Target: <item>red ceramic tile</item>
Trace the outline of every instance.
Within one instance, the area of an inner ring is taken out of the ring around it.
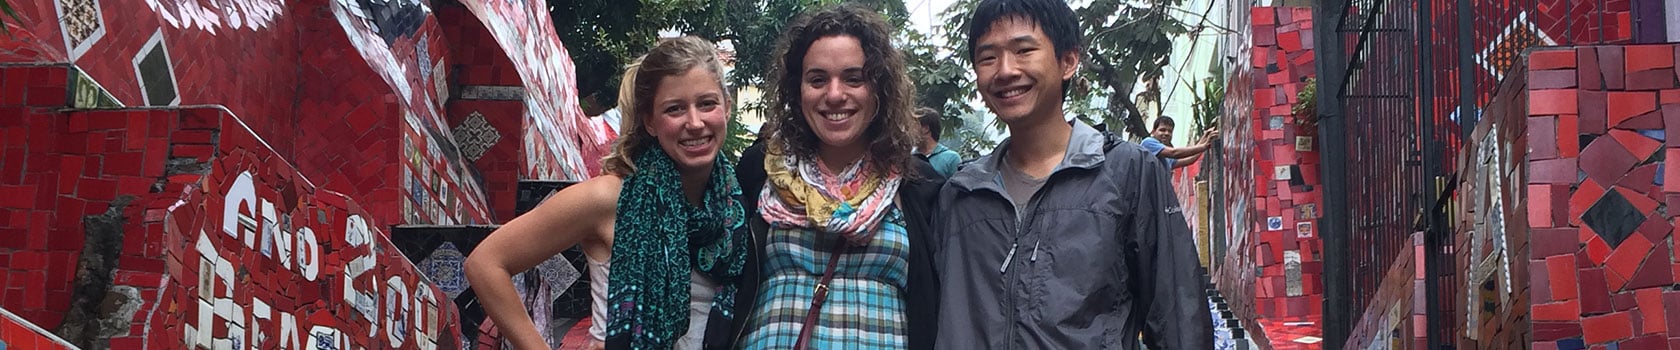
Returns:
[[[1276,14],[1273,7],[1256,7],[1250,9],[1252,22],[1256,25],[1261,25],[1276,24]]]
[[[1609,125],[1607,115],[1607,93],[1603,91],[1595,91],[1581,90],[1578,95],[1579,113],[1579,132],[1585,134],[1603,134]]]
[[[1528,290],[1530,294],[1530,302],[1536,304],[1549,303],[1555,301],[1560,301],[1552,295],[1552,291],[1550,279],[1550,272],[1548,268],[1546,260],[1531,260],[1527,262],[1528,266],[1528,274],[1530,286]],[[1572,275],[1575,268],[1572,263],[1569,267]],[[1423,269],[1414,269],[1421,275]],[[5,282],[1,278],[0,282]],[[1571,290],[1575,290],[1572,285]]]
[[[1578,282],[1575,265],[1575,255],[1559,255],[1545,258],[1550,285],[1552,300],[1570,300],[1578,297],[1579,293],[1577,289]]]
[[[1560,192],[1555,189],[1565,186],[1560,184],[1532,184],[1528,186],[1529,199],[1527,207],[1528,215],[1527,214],[1529,227],[1540,228],[1545,228],[1556,227],[1553,214],[1552,216],[1554,203],[1563,200],[1559,198],[1554,199],[1554,193]]]
[[[1659,103],[1667,105],[1668,104],[1680,104],[1680,89],[1665,89],[1659,92]]]
[[[1532,316],[1534,321],[1575,321],[1580,319],[1581,313],[1580,304],[1578,300],[1567,300],[1559,302],[1540,304],[1535,304],[1532,308]]]
[[[1578,317],[1567,322],[1533,322],[1532,328],[1534,340],[1539,341],[1554,342],[1557,340],[1582,336],[1582,330]]]
[[[1569,223],[1576,226],[1582,226],[1581,215],[1603,196],[1605,189],[1595,181],[1589,178],[1583,181],[1571,196],[1569,203]]]
[[[1619,342],[1619,349],[1664,349],[1668,347],[1668,343],[1662,334],[1655,334],[1666,327],[1660,324],[1656,327],[1659,331],[1651,331],[1649,318],[1647,318],[1645,335],[1626,340]],[[1652,313],[1646,313],[1643,315],[1649,315]]]
[[[1530,117],[1527,124],[1529,159],[1534,160],[1554,159],[1559,157],[1560,144],[1550,141],[1558,139],[1557,135],[1558,129],[1557,125],[1559,118],[1552,116],[1543,116],[1541,117]]]
[[[1578,93],[1574,90],[1570,89],[1554,89],[1552,90],[1534,90],[1530,91],[1529,102],[1529,115],[1534,116],[1547,115],[1574,114],[1578,113],[1577,102]]]
[[[1653,249],[1651,255],[1642,262],[1640,268],[1632,275],[1624,289],[1633,290],[1642,288],[1661,287],[1670,285],[1674,283],[1670,267],[1669,247],[1667,242],[1659,242],[1658,249]]]
[[[1620,90],[1624,89],[1624,79],[1625,65],[1616,63],[1623,61],[1624,52],[1622,46],[1597,46],[1599,58],[1603,63],[1601,71],[1604,75],[1604,80],[1605,88],[1611,90]]]
[[[1667,240],[1674,228],[1666,219],[1653,212],[1636,231],[1645,236],[1653,242],[1661,242]]]
[[[1613,251],[1605,263],[1607,270],[1619,277],[1627,278],[1632,276],[1646,256],[1651,252],[1654,245],[1641,235],[1630,235],[1617,247]],[[1611,284],[1612,290],[1617,290],[1621,288],[1622,284]]]
[[[1619,292],[1612,295],[1613,312],[1633,311],[1637,305],[1634,293],[1630,291]],[[1638,322],[1639,316],[1638,312],[1629,313],[1632,321],[1635,329],[1640,329]]]
[[[1597,268],[1578,269],[1579,287],[1582,314],[1592,314],[1605,313],[1611,310],[1610,296],[1606,284],[1605,270]]]
[[[1582,326],[1585,341],[1590,344],[1596,344],[1630,338],[1633,334],[1631,321],[1627,312],[1617,312],[1599,316],[1582,318]]]
[[[1578,229],[1569,227],[1562,228],[1536,229],[1531,230],[1531,239],[1528,244],[1531,256],[1537,259],[1558,255],[1568,254],[1572,256],[1581,249],[1581,243],[1577,236]]]
[[[1649,158],[1652,154],[1663,146],[1661,142],[1644,136],[1635,132],[1624,130],[1610,130],[1609,135],[1622,144],[1636,159],[1643,160]]]
[[[1628,73],[1665,68],[1673,68],[1675,63],[1674,49],[1672,45],[1631,45],[1624,47],[1626,64],[1625,69]]]
[[[1538,160],[1530,162],[1530,174],[1529,183],[1571,184],[1577,182],[1579,169],[1576,158],[1560,158],[1562,159]]]
[[[1566,68],[1576,68],[1576,53],[1572,50],[1565,49],[1561,50],[1538,50],[1530,53],[1528,64],[1530,70],[1567,69]]]
[[[1639,193],[1643,196],[1653,192],[1662,192],[1657,187],[1654,180],[1662,163],[1651,163],[1649,164],[1641,165],[1628,172],[1616,185],[1619,188],[1628,189]]]
[[[1620,192],[1622,196],[1626,197],[1626,200],[1642,213],[1651,213],[1655,210],[1659,203],[1646,196],[1624,188],[1614,187],[1614,190]]]
[[[1652,90],[1671,89],[1676,87],[1676,70],[1673,68],[1663,68],[1661,69],[1627,73],[1626,82],[1626,90]]]
[[[1588,177],[1602,184],[1610,184],[1615,183],[1641,160],[1636,158],[1629,151],[1613,138],[1609,137],[1600,137],[1595,140],[1584,149],[1580,157],[1580,170],[1586,173]]]
[[[1664,125],[1663,114],[1659,111],[1652,111],[1631,118],[1619,124],[1615,125],[1615,129],[1630,130],[1664,129]]]
[[[1664,166],[1664,179],[1676,179],[1678,181],[1664,181],[1663,191],[1670,193],[1680,192],[1680,166]],[[1665,159],[1673,159],[1680,160],[1680,148],[1669,148],[1665,150]]]
[[[1637,92],[1613,91],[1607,93],[1607,111],[1608,125],[1616,125],[1628,119],[1656,110],[1656,94],[1651,92]]]
[[[1577,157],[1580,151],[1579,140],[1579,131],[1581,130],[1577,115],[1569,114],[1558,115],[1556,137],[1560,157]],[[1529,140],[1534,140],[1534,136],[1530,136]]]
[[[1566,89],[1576,87],[1578,81],[1575,69],[1559,69],[1555,70],[1530,70],[1527,75],[1530,89]]]

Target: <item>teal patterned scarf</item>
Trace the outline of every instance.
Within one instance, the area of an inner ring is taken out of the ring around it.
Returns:
[[[712,278],[722,286],[713,301],[710,313],[733,319],[734,298],[749,248],[743,208],[739,200],[741,191],[731,167],[720,152],[714,162],[700,208],[684,199],[679,173],[672,159],[655,145],[635,157],[636,172],[624,179],[618,201],[608,284],[608,316],[607,337],[627,336],[632,349],[668,349],[689,329],[690,269]]]

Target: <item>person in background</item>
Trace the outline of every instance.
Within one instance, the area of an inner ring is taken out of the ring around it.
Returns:
[[[934,109],[922,107],[916,110],[917,117],[920,124],[920,133],[921,141],[916,150],[918,156],[930,163],[941,177],[949,177],[954,173],[962,160],[958,154],[939,143],[942,130],[941,117]]]
[[[988,108],[1008,127],[1010,136],[990,153],[957,170],[940,193],[933,221],[938,241],[935,274],[941,281],[937,349],[1138,349],[1140,333],[1149,349],[1212,349],[1213,328],[1195,246],[1165,169],[1151,154],[1135,144],[1112,139],[1080,121],[1068,122],[1063,107],[1069,81],[1077,73],[1081,54],[1078,18],[1067,3],[1059,0],[982,0],[976,5],[968,30],[968,45],[978,91]]]
[[[742,284],[753,279],[742,277],[752,246],[735,176],[721,151],[727,126],[730,100],[721,79],[722,69],[714,44],[693,36],[660,41],[644,58],[634,75],[632,98],[620,100],[627,108],[621,121],[623,134],[603,163],[604,174],[557,192],[537,207],[502,226],[480,243],[466,260],[465,272],[490,318],[499,326],[504,338],[519,349],[548,349],[513,288],[511,277],[576,244],[606,238],[610,247],[606,321],[605,347],[611,349],[731,349],[738,330],[738,302],[751,303],[736,296]]]
[[[746,349],[924,349],[931,348],[938,286],[932,272],[928,217],[942,178],[929,165],[911,154],[920,141],[912,106],[915,94],[902,54],[892,46],[892,31],[880,14],[855,4],[814,9],[794,20],[779,40],[768,82],[769,111],[762,144],[744,151],[740,168],[761,167],[763,172],[741,171],[741,182],[751,194],[760,185],[753,231],[764,243],[761,287],[743,344]]]
[[[1202,135],[1195,145],[1180,148],[1171,146],[1171,140],[1175,127],[1175,123],[1171,117],[1163,116],[1155,120],[1151,136],[1141,141],[1139,145],[1161,160],[1170,170],[1184,167],[1194,164],[1219,136],[1218,129],[1209,130]]]

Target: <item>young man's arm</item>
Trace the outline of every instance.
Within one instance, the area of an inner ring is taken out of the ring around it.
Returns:
[[[1198,153],[1190,157],[1180,160],[1173,165],[1173,169],[1176,169],[1186,167],[1195,163],[1202,157],[1202,153]]]
[[[1132,226],[1134,257],[1131,274],[1137,286],[1134,290],[1140,299],[1137,305],[1145,315],[1144,340],[1149,349],[1212,349],[1212,318],[1202,277],[1198,269],[1200,265],[1192,233],[1170,186],[1170,179],[1164,166],[1139,166],[1139,196]]]

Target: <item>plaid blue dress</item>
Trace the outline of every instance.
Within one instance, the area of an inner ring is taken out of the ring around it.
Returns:
[[[909,241],[901,211],[895,204],[888,208],[880,229],[868,246],[851,248],[837,263],[827,300],[823,305],[809,349],[903,349],[906,345],[906,317],[904,313],[903,294],[908,271]],[[784,349],[793,347],[802,329],[805,316],[811,305],[816,284],[820,281],[836,242],[836,236],[807,230],[772,229],[768,235],[764,268],[767,275],[748,325],[750,331],[744,343],[746,349]]]

